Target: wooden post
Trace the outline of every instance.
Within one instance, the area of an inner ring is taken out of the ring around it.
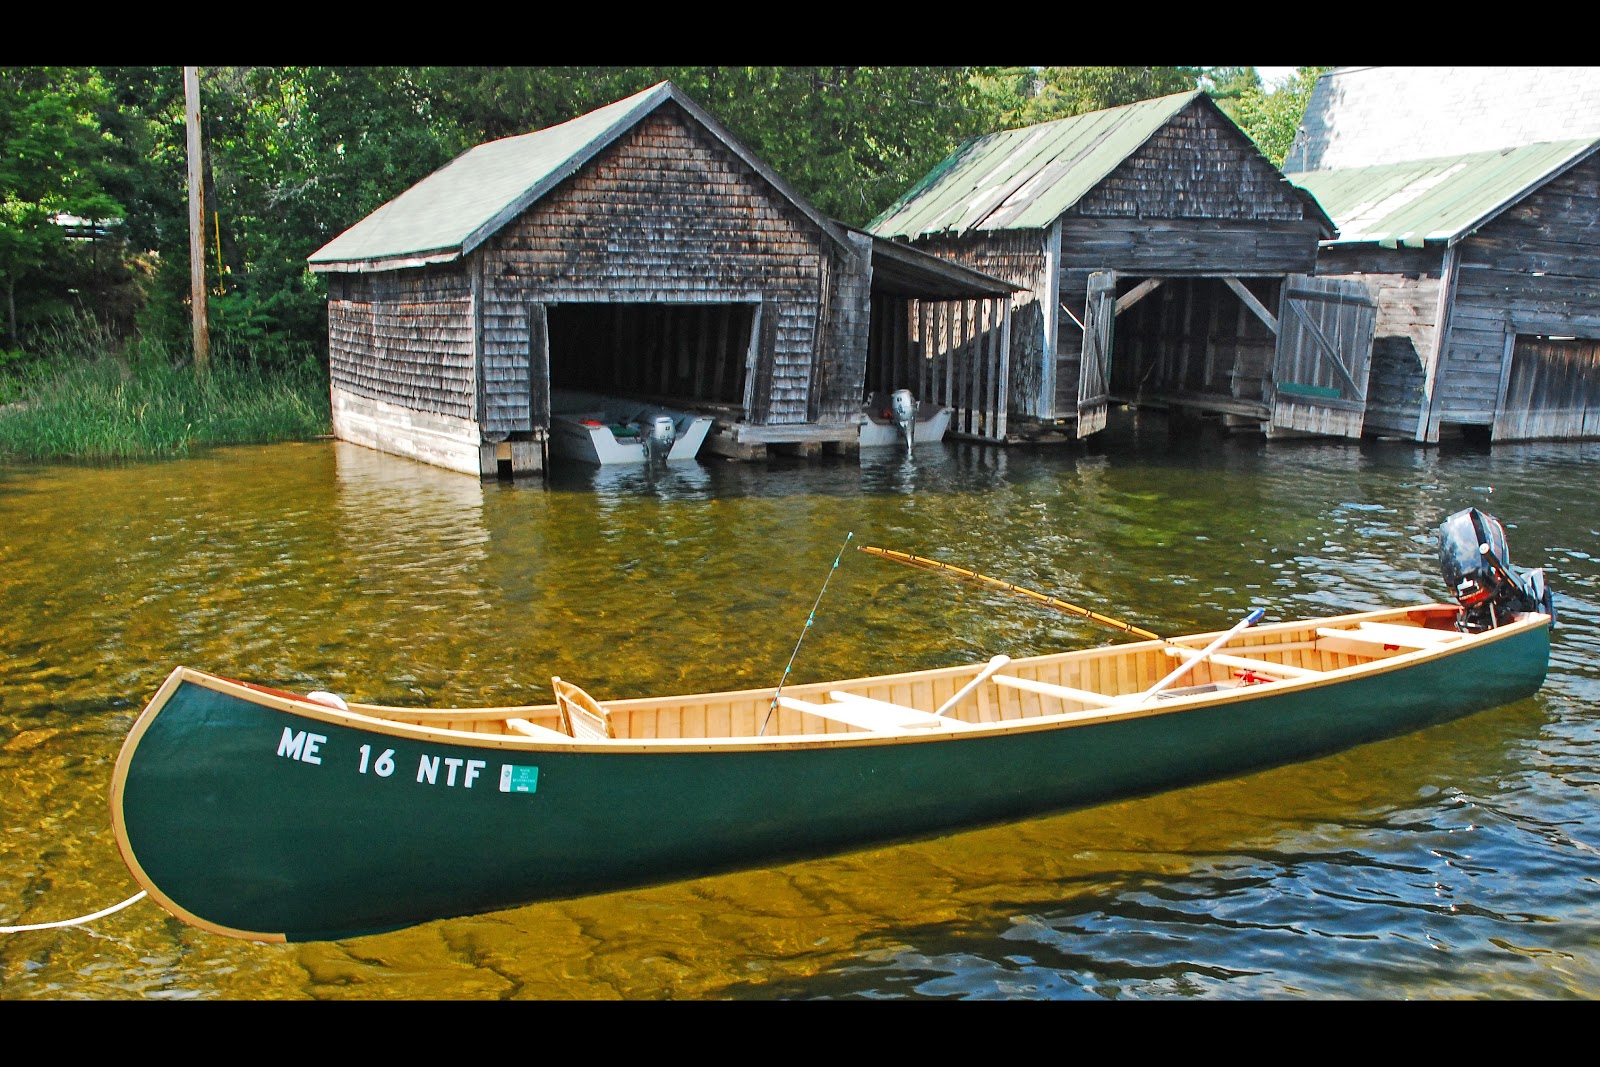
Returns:
[[[195,369],[202,373],[208,368],[209,348],[206,313],[207,305],[204,260],[205,254],[198,75],[196,67],[186,66],[183,70],[186,110],[191,272],[191,294]]]

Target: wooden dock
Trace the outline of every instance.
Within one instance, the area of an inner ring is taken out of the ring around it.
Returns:
[[[850,423],[821,425],[812,423],[773,425],[757,425],[719,420],[713,424],[702,449],[702,454],[711,454],[739,460],[762,460],[773,454],[798,456],[808,458],[824,454],[853,454],[859,451],[860,423],[866,419],[863,415],[859,420]]]

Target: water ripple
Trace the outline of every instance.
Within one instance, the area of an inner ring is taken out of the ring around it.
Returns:
[[[1591,476],[1600,445],[1528,444],[1487,449],[1309,441],[1282,445],[1213,434],[1174,442],[1143,421],[1086,444],[1005,450],[965,444],[849,460],[694,463],[664,472],[562,470],[547,487],[483,482],[339,443],[231,449],[164,464],[0,468],[0,827],[0,923],[47,921],[100,909],[132,889],[104,817],[110,766],[134,715],[175,664],[397,704],[470,704],[545,700],[554,673],[609,696],[775,684],[845,536],[970,567],[1167,634],[1223,627],[1254,605],[1278,619],[1445,599],[1434,530],[1453,510],[1477,505],[1506,520],[1517,564],[1547,566],[1559,611],[1547,687],[1535,698],[1411,736],[1274,771],[1093,809],[792,865],[526,908],[323,946],[256,946],[200,934],[143,905],[83,929],[31,933],[0,940],[0,994],[9,999],[1593,999],[1600,994],[1600,718],[1600,488]],[[793,668],[799,681],[1105,643],[1103,627],[847,552]]]

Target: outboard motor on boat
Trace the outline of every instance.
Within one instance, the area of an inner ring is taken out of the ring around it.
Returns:
[[[1512,567],[1503,525],[1497,520],[1473,507],[1452,514],[1440,527],[1440,564],[1442,577],[1463,609],[1456,628],[1465,632],[1481,632],[1492,629],[1519,613],[1542,612],[1555,620],[1552,594],[1545,580],[1543,569],[1521,570]]]
[[[675,423],[671,416],[664,414],[644,417],[641,421],[641,437],[647,456],[651,458],[665,458],[669,453],[675,441],[677,434]]]
[[[891,416],[894,423],[901,431],[909,448],[914,442],[914,427],[917,410],[917,403],[912,391],[905,389],[898,389],[891,394],[890,403]]]

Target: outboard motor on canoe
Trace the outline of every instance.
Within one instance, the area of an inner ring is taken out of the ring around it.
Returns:
[[[1496,518],[1470,507],[1449,516],[1440,527],[1440,564],[1442,577],[1463,609],[1456,628],[1466,632],[1480,632],[1492,629],[1519,613],[1541,612],[1555,619],[1552,596],[1542,569],[1522,570],[1512,567],[1504,527]]]

